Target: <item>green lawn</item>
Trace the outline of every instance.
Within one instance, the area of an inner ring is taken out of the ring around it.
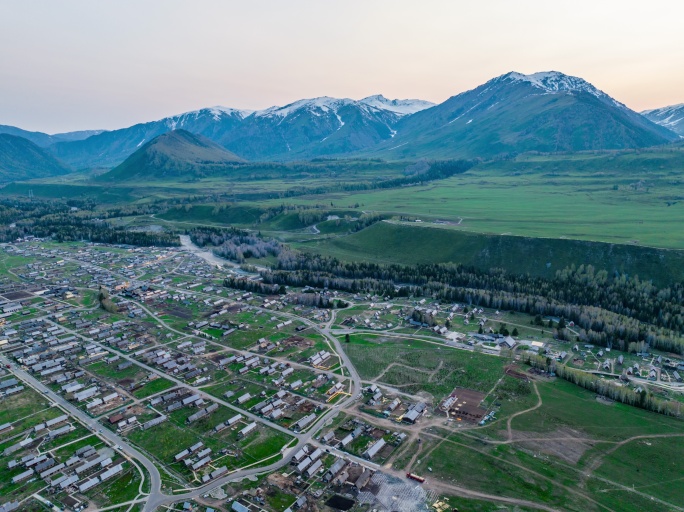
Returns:
[[[392,338],[365,334],[352,336],[350,343],[342,343],[343,348],[349,356],[363,379],[368,380],[375,378],[382,374],[378,381],[394,386],[408,393],[427,392],[439,399],[448,394],[456,387],[464,387],[480,391],[487,392],[503,374],[505,359],[428,343],[413,339]],[[393,362],[399,365],[388,368]]]
[[[684,421],[653,413],[625,404],[617,403],[607,406],[597,401],[594,394],[565,381],[556,378],[556,381],[539,384],[539,390],[544,404],[542,408],[513,419],[513,429],[537,432],[551,432],[562,426],[576,427],[581,425],[581,430],[588,435],[600,439],[615,441],[621,441],[634,435],[684,433]]]
[[[661,284],[684,280],[684,252],[635,246],[600,243],[554,237],[548,238],[533,238],[530,233],[525,236],[505,236],[474,233],[448,226],[431,224],[399,223],[386,221],[377,223],[359,232],[346,236],[293,244],[300,249],[331,256],[349,261],[370,261],[380,263],[419,264],[451,262],[474,266],[486,271],[492,268],[504,268],[513,273],[526,273],[546,277],[553,277],[557,271],[573,265],[590,264],[599,269],[615,270],[628,274],[652,279]]]
[[[425,221],[435,219],[457,222],[462,219],[459,230],[496,234],[508,233],[523,236],[599,240],[618,243],[630,243],[636,239],[642,245],[684,249],[684,235],[677,227],[684,219],[684,204],[678,200],[684,187],[680,172],[684,158],[684,152],[657,152],[638,155],[633,152],[617,157],[613,155],[524,156],[512,161],[498,162],[477,166],[463,174],[422,186],[373,191],[329,194],[325,199],[342,205],[354,200],[361,204],[362,209],[391,214],[418,217]],[[324,198],[318,197],[285,199],[290,203],[319,203]]]
[[[136,380],[148,373],[145,369],[134,363],[130,366],[121,370],[117,368],[121,364],[127,361],[121,359],[109,364],[103,361],[96,362],[85,367],[86,370],[95,374],[96,375],[110,379],[114,381],[120,381],[129,379]]]
[[[141,399],[168,389],[175,385],[172,381],[162,378],[157,378],[147,383],[143,386],[135,390],[132,394],[137,398]]]
[[[86,495],[95,501],[102,507],[126,502],[135,499],[138,495],[141,478],[138,470],[129,463],[122,474],[115,479],[104,483],[87,492]]]
[[[421,456],[412,469],[422,474],[429,474],[428,466],[440,478],[477,489],[502,491],[503,496],[517,496],[520,489],[526,489],[527,499],[549,503],[564,510],[600,510],[595,506],[575,494],[575,490],[614,510],[637,511],[653,509],[648,504],[651,496],[673,504],[681,503],[684,473],[679,463],[682,459],[684,425],[681,421],[620,404],[606,405],[597,401],[594,394],[561,380],[549,381],[540,380],[537,384],[542,400],[542,407],[518,416],[511,422],[513,430],[535,438],[564,436],[591,440],[584,446],[586,450],[575,463],[548,451],[555,443],[528,442],[500,445],[489,442],[494,439],[506,439],[505,418],[512,413],[531,407],[536,401],[536,394],[527,395],[521,403],[507,407],[507,399],[498,414],[498,421],[480,429],[453,433],[442,430],[432,431],[440,437],[430,437],[423,449],[430,456]],[[536,474],[559,484],[551,489]],[[396,463],[406,465],[409,456],[402,453]],[[622,445],[615,444],[635,436],[645,436]],[[448,438],[434,452],[429,450],[444,437]],[[678,433],[679,437],[651,437]],[[668,510],[667,506],[658,504],[656,510]],[[632,488],[648,497],[628,491]],[[585,475],[594,466],[592,477]],[[571,442],[564,447],[572,450]]]
[[[13,422],[44,409],[48,407],[47,400],[41,395],[20,381],[19,385],[24,384],[25,389],[18,393],[0,401],[0,417],[3,423]],[[55,414],[57,417],[59,414]]]

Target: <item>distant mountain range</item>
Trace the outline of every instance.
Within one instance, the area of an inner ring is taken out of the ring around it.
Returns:
[[[65,142],[82,140],[95,135],[102,133],[104,130],[90,130],[61,133],[50,135],[40,132],[32,132],[11,126],[4,125],[0,125],[0,134],[8,134],[22,137],[41,147],[48,147],[58,142],[67,141]]]
[[[638,114],[582,79],[557,72],[529,74],[507,73],[472,90],[457,95],[438,105],[423,100],[390,100],[379,95],[358,100],[324,97],[297,101],[285,106],[251,111],[220,107],[208,108],[112,131],[77,132],[51,135],[0,125],[0,132],[20,136],[45,149],[66,166],[77,170],[115,167],[159,136],[179,129],[205,138],[239,158],[251,161],[280,161],[330,157],[363,156],[390,159],[441,158],[488,158],[531,151],[548,152],[637,148],[658,145],[677,140],[684,129],[682,105]],[[35,174],[55,172],[53,164]],[[146,149],[147,157],[154,150],[153,146]],[[172,143],[184,147],[177,139]],[[185,144],[196,144],[186,138]]]
[[[157,136],[175,129],[182,129],[206,137],[247,160],[289,160],[331,155],[345,155],[374,145],[393,136],[395,124],[403,117],[434,105],[423,100],[388,100],[381,96],[373,96],[359,101],[325,97],[298,101],[283,107],[273,107],[259,111],[238,110],[225,107],[208,108],[126,128],[102,133],[81,141],[56,143],[52,148],[55,155],[76,168],[109,167],[116,165],[144,144]]]
[[[662,126],[676,133],[682,137],[684,137],[684,104],[680,104],[661,108],[644,111],[641,114],[653,122]]]
[[[201,135],[195,135],[182,129],[178,129],[159,136],[145,144],[114,169],[98,177],[98,181],[115,181],[126,180],[149,181],[168,179],[184,179],[189,180],[217,175],[233,167],[237,163],[241,163],[245,161]]]

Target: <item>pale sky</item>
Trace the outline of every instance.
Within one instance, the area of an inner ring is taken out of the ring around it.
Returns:
[[[331,0],[0,0],[0,123],[49,133],[85,129],[113,129],[214,105],[253,109],[286,104],[298,99],[322,96],[360,98],[377,93],[392,98],[418,98],[439,102],[509,71],[530,72],[554,70],[582,77],[636,111],[684,102],[684,0]]]

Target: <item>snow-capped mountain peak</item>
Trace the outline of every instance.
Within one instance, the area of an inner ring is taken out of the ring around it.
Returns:
[[[516,72],[511,72],[501,76],[494,80],[506,80],[514,82],[525,82],[536,88],[550,94],[559,93],[564,93],[582,92],[590,94],[599,99],[613,103],[613,105],[622,108],[627,108],[625,105],[617,101],[582,78],[568,75],[557,71],[546,71],[534,73],[527,75]]]
[[[310,111],[320,110],[324,112],[332,111],[336,112],[342,106],[354,103],[355,101],[347,98],[341,99],[334,98],[326,96],[299,100],[284,106],[275,106],[253,113],[257,117],[270,117],[275,116],[282,117],[286,117],[295,112],[302,109]]]
[[[213,107],[205,108],[176,115],[161,120],[169,129],[173,130],[179,128],[183,128],[187,123],[195,121],[205,116],[210,116],[215,121],[219,121],[225,116],[231,117],[234,116],[241,120],[252,114],[255,111],[243,109],[237,109],[221,106],[215,106]]]
[[[387,111],[399,116],[409,115],[433,106],[435,105],[428,101],[413,99],[399,99],[391,100],[386,98],[382,95],[374,95],[359,100],[355,100],[348,98],[343,98],[339,99],[326,96],[308,99],[299,100],[284,106],[275,106],[253,113],[257,117],[269,117],[273,116],[286,117],[297,111],[304,109],[308,111],[336,112],[342,107],[353,105],[370,108],[379,111]]]
[[[673,105],[664,107],[653,109],[643,111],[642,114],[657,113],[667,114],[672,113],[676,111],[684,109],[684,103]]]
[[[220,118],[221,114],[226,114],[231,115],[235,114],[244,119],[246,117],[252,114],[255,110],[243,109],[236,109],[229,107],[219,106],[215,106],[207,109],[214,117],[217,121]]]
[[[357,102],[379,110],[386,110],[402,116],[405,115],[409,115],[431,107],[435,105],[434,103],[428,101],[416,99],[398,99],[390,100],[381,95],[374,95],[362,99]]]
[[[539,72],[527,75],[516,72],[512,72],[504,76],[510,80],[527,82],[535,87],[549,92],[566,91],[579,91],[588,92],[599,97],[599,91],[583,79],[578,77],[569,76],[557,71],[549,71],[547,72]]]
[[[680,137],[684,136],[684,103],[680,104],[674,105],[644,111],[640,113],[653,122],[671,130],[680,135]]]

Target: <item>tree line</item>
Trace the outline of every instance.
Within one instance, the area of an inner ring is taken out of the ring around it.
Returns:
[[[671,416],[682,417],[682,403],[675,401],[665,400],[652,394],[644,387],[632,388],[618,384],[614,381],[604,379],[597,375],[563,365],[557,365],[552,359],[525,353],[524,362],[536,368],[552,373],[561,378],[609,399],[651,411]]]
[[[267,239],[245,231],[233,228],[218,228],[204,227],[190,230],[189,234],[192,242],[201,247],[212,245],[212,251],[217,255],[243,264],[247,258],[260,258],[279,255],[283,248],[282,244],[272,239]]]
[[[91,199],[43,200],[15,197],[0,199],[0,242],[9,242],[29,236],[40,238],[51,238],[57,241],[81,241],[142,246],[180,246],[178,236],[167,232],[142,232],[130,231],[124,227],[113,225],[105,219],[113,212],[97,210],[97,204]],[[126,212],[141,212],[140,207],[133,206],[128,209],[121,207],[113,211],[118,214]]]
[[[333,257],[283,250],[278,257],[277,268],[260,272],[264,283],[292,286],[336,289],[353,293],[369,293],[392,297],[430,297],[447,302],[460,302],[476,306],[523,312],[532,315],[563,317],[569,326],[558,333],[567,340],[576,337],[579,341],[627,350],[631,343],[645,342],[654,348],[684,354],[684,344],[681,335],[684,330],[684,288],[680,282],[664,288],[658,288],[650,282],[624,276],[610,276],[604,271],[597,272],[590,266],[573,267],[559,272],[552,278],[535,277],[525,274],[512,274],[500,269],[482,270],[462,265],[450,264],[386,265],[364,262],[343,262]]]

